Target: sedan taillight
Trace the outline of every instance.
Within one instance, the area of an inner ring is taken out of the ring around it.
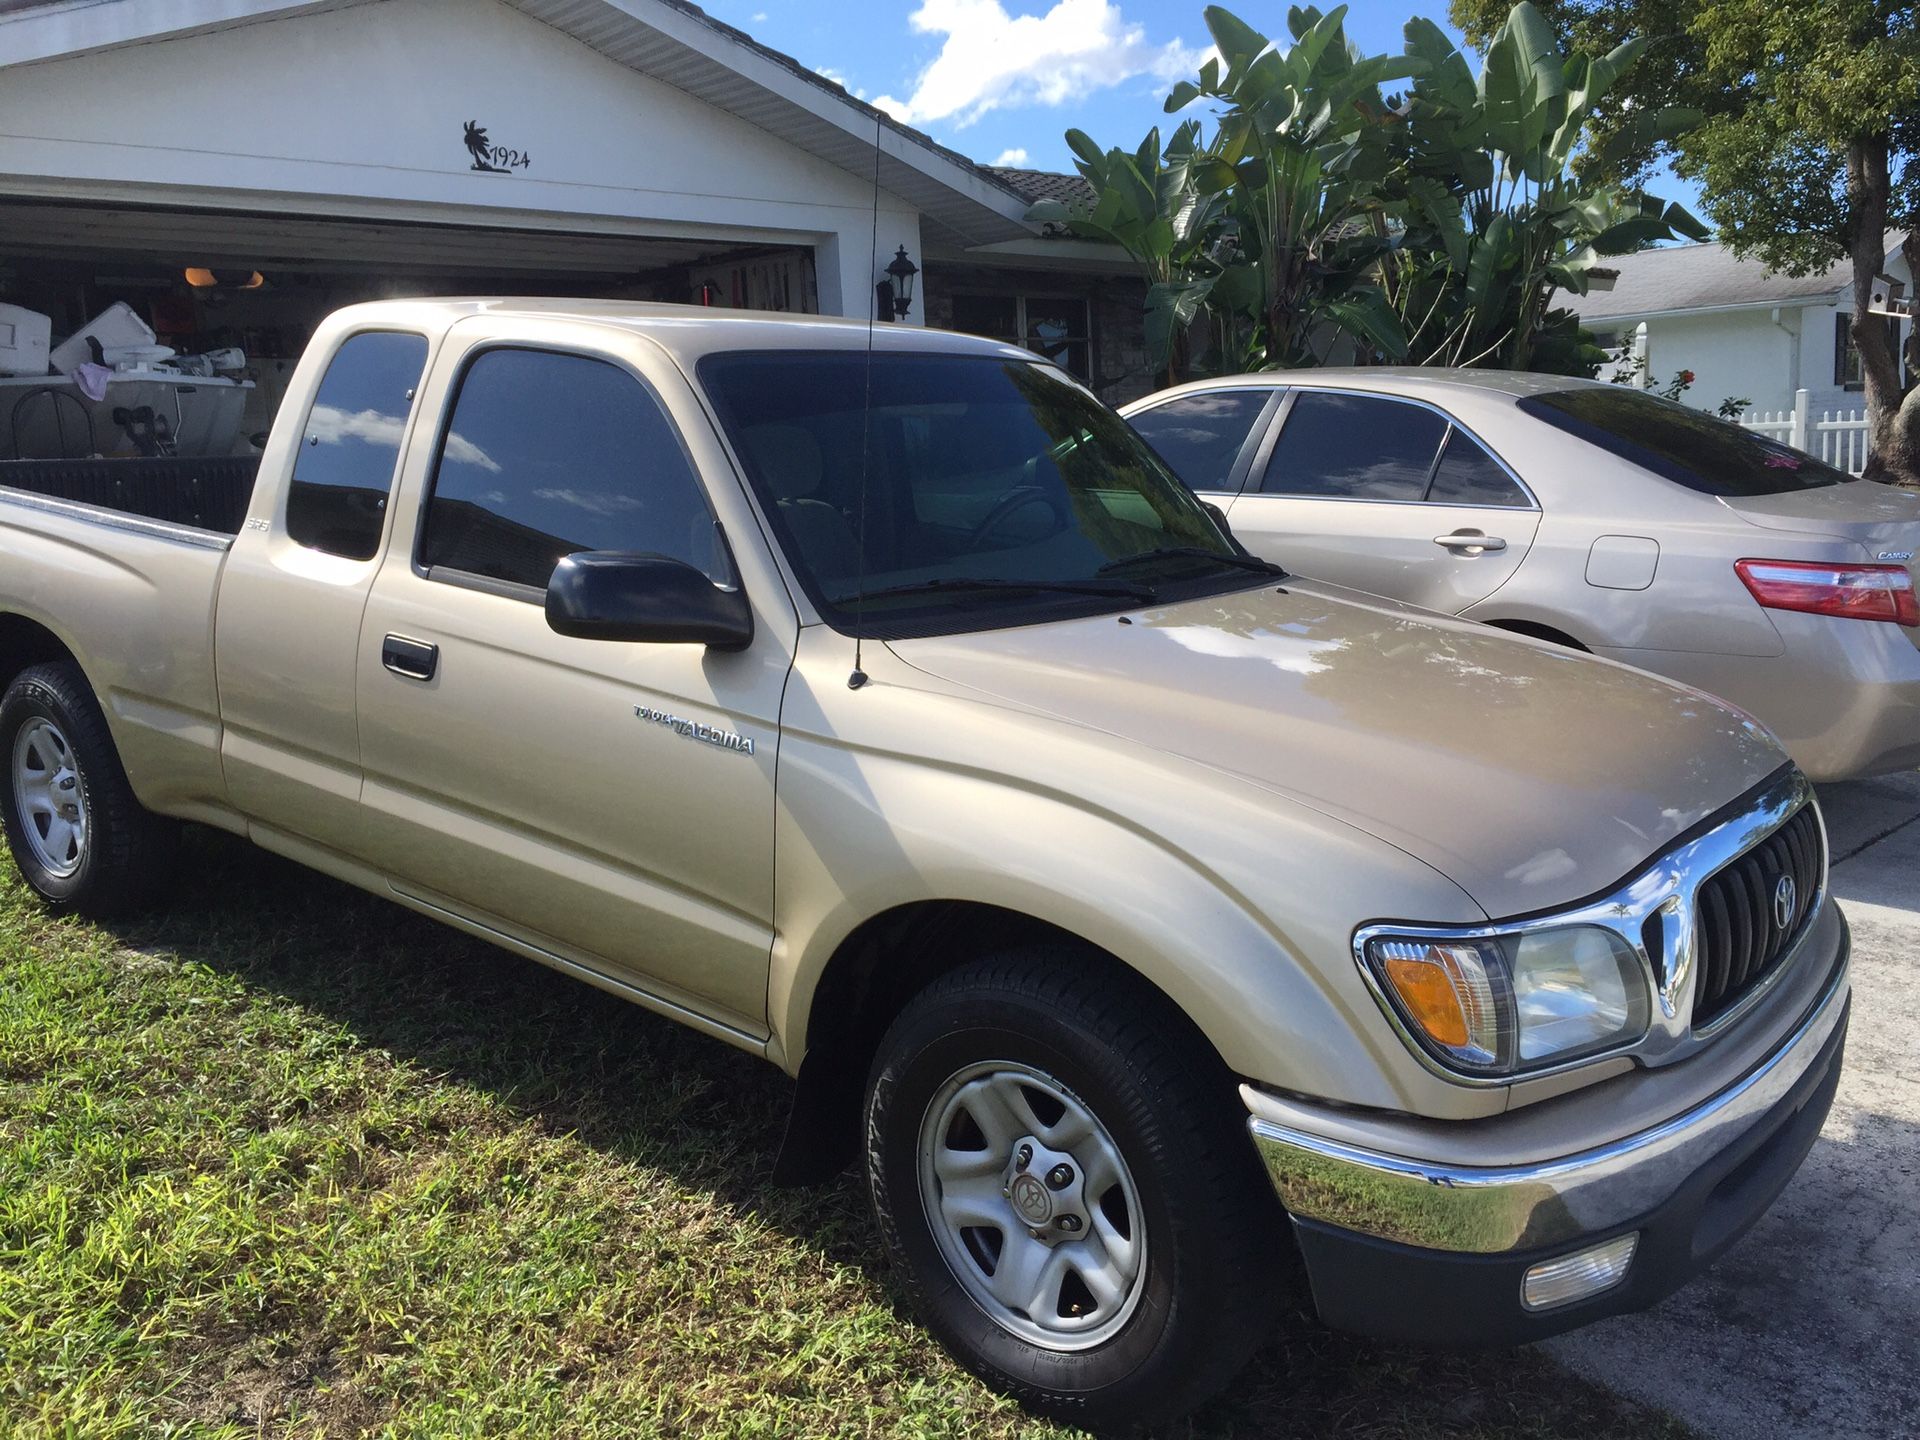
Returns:
[[[1903,566],[1870,564],[1857,565],[1742,558],[1734,565],[1745,586],[1762,607],[1858,619],[1891,622],[1910,627],[1920,627],[1920,598],[1916,597],[1912,576]]]

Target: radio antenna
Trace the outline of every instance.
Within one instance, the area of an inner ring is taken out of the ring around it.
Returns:
[[[867,558],[868,487],[872,456],[872,385],[874,346],[879,300],[878,284],[874,282],[868,289],[869,309],[865,354],[861,468],[858,501],[856,590],[855,595],[858,612],[854,665],[848,682],[849,688],[857,690],[869,682],[862,667],[864,618],[864,599]],[[876,108],[875,124],[872,218],[869,276],[877,271],[881,160],[884,115]]]

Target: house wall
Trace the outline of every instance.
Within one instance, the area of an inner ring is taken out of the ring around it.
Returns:
[[[225,207],[718,239],[737,244],[805,244],[814,249],[821,310],[864,317],[872,304],[875,194],[870,182],[492,0],[376,0],[334,11],[295,14],[234,28],[5,69],[0,91],[0,192],[113,202]],[[898,197],[879,196],[878,250],[920,252],[919,215]],[[463,139],[470,120],[506,151],[499,172],[476,168]]]
[[[1779,307],[1688,315],[1656,315],[1646,321],[1651,387],[1661,389],[1678,369],[1694,370],[1696,381],[1683,398],[1695,407],[1713,410],[1727,397],[1747,397],[1757,411],[1791,410],[1797,388],[1807,389],[1811,414],[1858,411],[1864,407],[1863,391],[1836,382],[1836,324],[1851,313],[1851,295],[1837,292],[1831,300],[1791,301]],[[1904,261],[1897,255],[1888,256],[1888,273],[1912,286]],[[1630,342],[1633,325],[1617,326],[1622,344]],[[1595,321],[1594,328],[1608,329],[1608,322]]]
[[[944,258],[929,259],[924,269],[922,291],[926,323],[936,328],[953,328],[953,295],[960,293],[1078,297],[1088,302],[1092,349],[1091,388],[1109,405],[1117,406],[1159,388],[1160,380],[1148,372],[1144,333],[1145,285],[1134,277],[1078,271],[987,265]]]

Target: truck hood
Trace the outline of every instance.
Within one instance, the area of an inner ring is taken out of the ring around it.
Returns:
[[[1427,862],[1464,888],[1491,917],[1503,918],[1566,904],[1608,889],[1681,834],[1775,772],[1786,758],[1764,730],[1744,715],[1696,692],[1621,665],[1314,582],[1289,583],[1130,613],[978,633],[890,642],[904,662],[947,682],[1216,769],[1361,828]]]

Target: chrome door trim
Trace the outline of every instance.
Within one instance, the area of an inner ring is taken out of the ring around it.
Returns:
[[[1480,510],[1502,513],[1543,513],[1538,497],[1504,458],[1476,432],[1438,405],[1427,400],[1355,387],[1303,384],[1288,386],[1289,400],[1286,415],[1275,415],[1269,444],[1256,467],[1263,473],[1292,409],[1292,397],[1305,393],[1357,396],[1417,407],[1435,414],[1480,446],[1527,498],[1529,506],[1445,505],[1445,508]],[[1253,489],[1248,491],[1243,484],[1243,494],[1270,496],[1275,499],[1328,501],[1336,503],[1409,506],[1435,504],[1423,497],[1413,500],[1389,500],[1352,497],[1299,495]],[[1444,448],[1448,435],[1443,435],[1435,459]],[[1254,473],[1250,470],[1246,480],[1251,481]],[[1430,467],[1429,486],[1433,475]]]

